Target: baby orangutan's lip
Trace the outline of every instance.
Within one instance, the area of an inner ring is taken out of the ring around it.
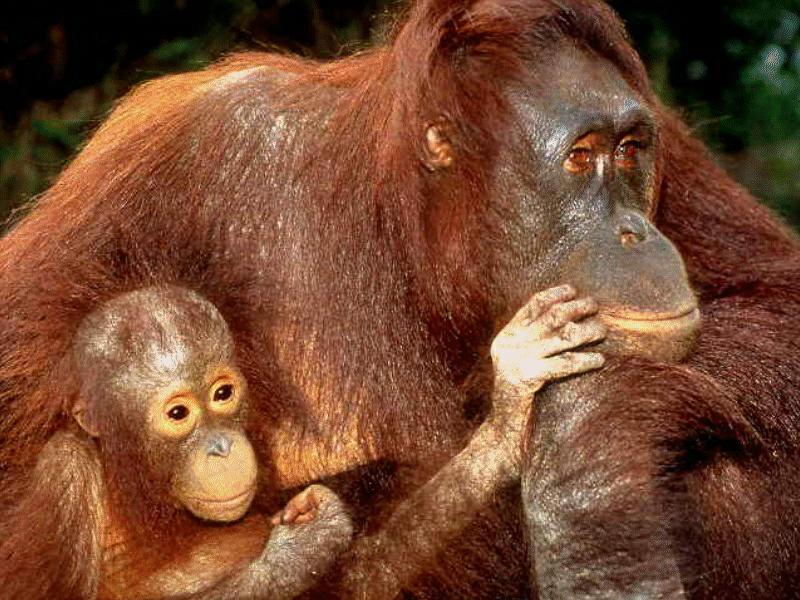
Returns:
[[[649,313],[623,310],[613,311],[601,311],[598,316],[601,321],[611,328],[645,334],[649,333],[664,336],[688,335],[696,330],[700,323],[700,312],[696,305],[687,309],[673,313]]]
[[[242,493],[226,499],[216,499],[195,497],[189,498],[194,502],[207,505],[211,505],[217,508],[235,507],[246,502],[250,502],[255,491],[255,487],[250,487]]]

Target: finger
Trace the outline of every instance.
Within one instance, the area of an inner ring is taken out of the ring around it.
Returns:
[[[572,321],[578,321],[597,312],[599,308],[597,302],[592,298],[580,298],[580,299],[560,304],[553,305],[541,319],[546,327],[552,330],[557,330],[563,327],[568,323]]]
[[[304,513],[314,509],[317,504],[315,495],[312,489],[308,488],[298,496],[295,499],[293,503],[300,513]]]
[[[605,363],[605,359],[603,355],[599,353],[581,352],[566,352],[547,359],[543,373],[544,378],[548,380],[557,379],[601,368]]]
[[[327,487],[321,484],[314,484],[307,488],[308,496],[311,503],[311,508],[317,509],[337,497],[335,493]]]
[[[607,333],[607,328],[602,324],[596,321],[579,323],[569,322],[557,332],[553,335],[537,342],[537,354],[543,357],[549,357],[565,351],[577,348],[584,345],[600,341],[606,337]]]
[[[277,513],[271,517],[270,522],[272,525],[276,526],[282,523],[282,512]]]
[[[510,323],[528,323],[538,318],[550,307],[554,304],[560,302],[566,302],[573,299],[577,294],[576,290],[570,284],[565,284],[557,287],[553,287],[533,295],[529,301],[520,309],[512,319]]]
[[[312,521],[316,518],[317,510],[313,510],[308,512],[301,514],[294,520],[294,524],[303,524],[308,523]]]
[[[280,516],[280,524],[287,524],[293,522],[298,516],[301,513],[289,504],[282,512]]]

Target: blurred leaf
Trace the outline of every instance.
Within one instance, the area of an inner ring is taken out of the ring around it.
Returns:
[[[139,12],[143,15],[148,15],[153,9],[156,0],[138,0],[138,4]]]
[[[16,156],[18,151],[16,147],[12,145],[0,145],[0,164],[6,161],[10,160]]]
[[[80,124],[73,122],[50,120],[34,120],[32,123],[33,130],[41,137],[48,141],[56,143],[69,150],[73,150],[80,145],[82,137],[77,132],[80,128]]]
[[[56,166],[78,148],[88,129],[85,124],[100,122],[112,101],[137,82],[167,73],[195,69],[226,52],[244,48],[284,48],[304,54],[326,57],[352,51],[389,30],[386,11],[400,8],[406,0],[112,0],[73,0],[59,3],[15,2],[0,3],[0,40],[7,41],[11,63],[0,65],[0,124],[10,137],[0,139],[0,218],[7,205],[41,190],[57,171]],[[786,150],[800,143],[800,0],[705,0],[689,4],[664,0],[609,0],[627,23],[635,44],[648,68],[654,89],[666,103],[687,109],[689,121],[737,178],[792,220],[800,225],[800,150]],[[85,91],[93,102],[75,103],[75,96]]]
[[[201,48],[202,40],[198,38],[178,38],[163,44],[157,48],[151,53],[151,57],[157,61],[162,62],[179,62],[191,57]]]

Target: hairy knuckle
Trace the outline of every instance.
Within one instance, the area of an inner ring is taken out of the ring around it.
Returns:
[[[600,340],[606,337],[607,333],[607,329],[602,326],[594,326],[591,331],[591,338],[594,340]]]
[[[581,310],[586,313],[592,313],[597,311],[599,307],[596,301],[592,298],[584,298],[581,306]]]
[[[550,289],[556,297],[567,297],[575,294],[574,288],[569,284],[564,284]]]
[[[520,318],[522,321],[527,323],[536,318],[536,317],[541,311],[541,303],[536,300],[531,300],[520,312]]]
[[[569,322],[560,330],[560,336],[564,341],[572,342],[580,340],[585,333],[585,328],[582,327],[573,322]]]
[[[566,315],[566,310],[563,305],[558,305],[549,310],[547,322],[551,327],[555,327],[561,322],[562,322]]]

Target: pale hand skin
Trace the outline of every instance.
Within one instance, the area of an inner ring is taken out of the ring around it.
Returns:
[[[329,498],[330,490],[319,485],[312,485],[299,493],[289,500],[284,508],[271,518],[271,524],[275,526],[282,525],[304,524],[312,521],[318,516],[320,506],[325,499],[333,500],[333,498]]]
[[[436,556],[477,512],[503,486],[519,480],[522,457],[522,439],[535,392],[550,381],[600,368],[604,363],[603,355],[591,352],[570,352],[578,347],[602,340],[607,332],[602,325],[592,320],[582,321],[598,312],[596,301],[586,298],[576,299],[576,291],[570,286],[561,286],[536,294],[499,333],[491,347],[495,378],[491,413],[475,433],[466,447],[395,511],[378,533],[369,537],[357,539],[351,550],[356,567],[345,575],[345,594],[348,598],[371,599],[389,599],[398,596],[419,574],[414,566],[434,560]],[[413,565],[406,559],[410,555],[416,557]]]
[[[597,302],[590,298],[576,299],[577,292],[571,285],[561,285],[536,294],[516,314],[494,339],[490,348],[495,377],[491,413],[481,427],[493,430],[508,446],[509,456],[518,467],[521,460],[521,440],[531,407],[534,394],[550,381],[602,368],[605,362],[604,356],[596,352],[570,352],[575,348],[600,341],[605,337],[607,330],[599,321],[585,320],[598,312]]]

